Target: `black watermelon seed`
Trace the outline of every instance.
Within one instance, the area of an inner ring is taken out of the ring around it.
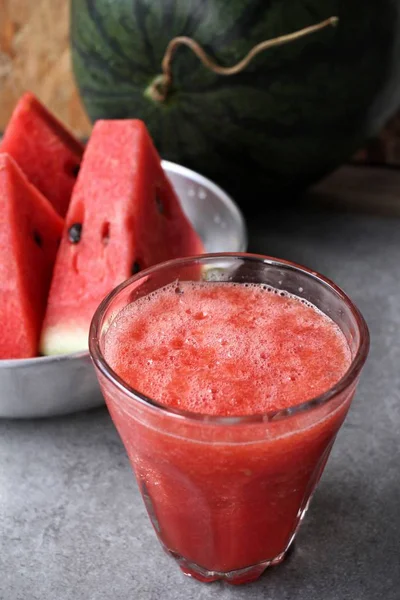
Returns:
[[[135,261],[132,266],[131,273],[132,271],[132,275],[134,275],[140,272],[141,268],[138,262],[136,261]]]
[[[39,233],[35,230],[33,232],[33,237],[34,241],[39,248],[43,247],[42,246],[42,239]]]
[[[104,222],[102,226],[101,235],[102,241],[104,245],[107,245],[110,239],[110,223],[108,222]]]
[[[72,175],[76,178],[78,175],[80,170],[80,166],[81,165],[77,164],[72,167]]]
[[[74,244],[76,244],[80,242],[82,231],[82,224],[80,223],[74,223],[68,230],[68,237],[70,242]]]
[[[164,214],[164,206],[162,201],[158,194],[156,192],[155,200],[158,212],[161,214]]]

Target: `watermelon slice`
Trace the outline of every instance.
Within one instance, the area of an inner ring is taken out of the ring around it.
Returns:
[[[75,183],[84,149],[83,145],[76,140],[63,126],[31,93],[27,93],[22,96],[15,109],[8,125],[2,142],[0,146],[0,152],[8,153],[15,159],[28,178],[51,203],[59,214],[64,217],[67,211],[73,187]]]
[[[95,310],[105,295],[118,284],[144,268],[165,260],[204,252],[201,240],[182,211],[179,201],[163,171],[159,157],[143,122],[136,120],[110,120],[96,122],[87,148],[66,219],[62,241],[56,264],[43,331],[41,349],[44,354],[60,354],[86,349],[88,345],[88,333],[90,322]]]
[[[43,195],[29,182],[22,171],[11,157],[5,154],[0,154],[0,307],[0,325],[1,329],[0,344],[0,359],[23,358],[36,356],[38,352],[38,345],[54,263],[63,228],[63,221]]]

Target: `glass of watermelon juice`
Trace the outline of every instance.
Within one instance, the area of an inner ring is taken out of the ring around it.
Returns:
[[[281,562],[294,538],[324,468],[336,436],[350,406],[370,344],[366,322],[349,298],[330,280],[290,262],[250,254],[224,254],[169,261],[142,272],[116,288],[103,302],[93,318],[90,335],[90,349],[108,409],[127,451],[154,529],[167,552],[176,559],[184,573],[206,582],[221,579],[237,584],[255,580],[267,567]]]

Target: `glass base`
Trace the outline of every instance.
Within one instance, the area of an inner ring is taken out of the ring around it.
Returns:
[[[273,559],[262,562],[245,568],[227,572],[210,571],[198,565],[188,561],[181,556],[164,548],[169,555],[175,559],[183,573],[187,576],[193,578],[202,582],[209,583],[217,581],[224,581],[229,584],[234,585],[239,585],[252,582],[258,579],[268,567],[280,564],[291,551],[292,544],[288,549]]]
[[[307,512],[316,487],[316,484],[323,469],[323,466],[318,472],[318,477],[313,483],[313,488],[311,493],[307,494],[307,499],[305,505],[299,509],[297,516],[297,524],[287,545],[284,551],[274,558],[237,570],[226,572],[222,572],[209,570],[186,559],[182,556],[166,547],[162,540],[159,538],[161,544],[166,553],[173,558],[178,564],[181,570],[185,575],[206,583],[210,583],[216,581],[223,581],[233,585],[238,585],[252,582],[258,579],[268,567],[278,565],[292,553],[296,536]],[[159,533],[160,529],[152,505],[148,506],[148,498],[143,494],[149,514],[156,532]],[[326,457],[323,463],[325,466]],[[329,454],[330,446],[327,454]]]

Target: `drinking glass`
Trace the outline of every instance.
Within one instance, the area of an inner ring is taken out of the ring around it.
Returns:
[[[214,254],[169,261],[143,271],[120,285],[102,302],[93,319],[90,332],[90,351],[109,411],[126,449],[151,521],[162,546],[178,563],[184,573],[206,582],[221,579],[237,584],[254,580],[268,567],[282,561],[295,536],[326,463],[336,436],[350,406],[369,347],[368,327],[358,309],[340,288],[324,277],[306,268],[287,261],[250,254]],[[103,353],[105,336],[121,310],[131,303],[170,283],[181,281],[235,282],[240,284],[257,283],[286,291],[310,302],[337,323],[347,340],[352,356],[351,365],[340,381],[317,397],[286,409],[262,414],[234,417],[204,415],[162,405],[132,388],[116,374],[106,361]]]

